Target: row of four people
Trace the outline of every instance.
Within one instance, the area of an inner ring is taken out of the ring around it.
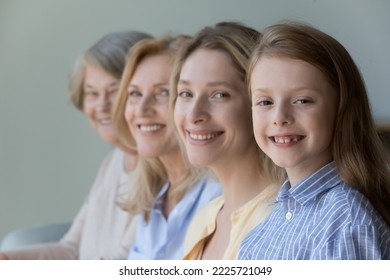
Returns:
[[[281,24],[267,28],[263,34],[249,27],[235,23],[220,23],[213,27],[206,27],[192,37],[185,36],[142,39],[131,49],[122,75],[112,75],[110,69],[94,57],[83,56],[83,68],[78,77],[75,103],[89,118],[103,139],[119,148],[115,150],[102,173],[123,175],[96,180],[112,186],[103,192],[101,188],[92,192],[84,208],[100,208],[107,220],[94,217],[96,234],[108,239],[88,238],[99,242],[88,244],[87,237],[80,234],[87,224],[88,210],[81,211],[71,230],[60,243],[63,248],[71,248],[72,230],[79,235],[73,244],[87,244],[90,250],[100,250],[100,255],[84,255],[73,245],[73,255],[77,258],[122,258],[129,247],[129,259],[305,259],[388,258],[389,216],[387,207],[389,184],[387,159],[381,156],[381,145],[374,128],[363,83],[357,68],[348,54],[336,40],[312,27],[298,24]],[[362,134],[352,143],[347,131],[356,133],[356,119]],[[364,113],[356,115],[355,107],[347,105],[348,100],[354,100]],[[129,212],[121,212],[114,202],[124,197],[121,206]],[[361,148],[363,143],[370,144],[370,151]],[[134,242],[131,223],[136,225]],[[110,192],[111,203],[104,201]],[[351,76],[344,68],[354,70]],[[125,221],[115,230],[119,220]],[[112,211],[106,211],[109,204]]]

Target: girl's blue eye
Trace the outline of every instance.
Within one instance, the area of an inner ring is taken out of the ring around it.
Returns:
[[[298,99],[294,102],[297,104],[301,104],[310,103],[310,101],[306,99]]]

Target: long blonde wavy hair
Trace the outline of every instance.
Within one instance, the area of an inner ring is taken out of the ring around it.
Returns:
[[[140,62],[147,57],[157,55],[168,55],[173,59],[177,52],[187,41],[189,37],[185,35],[173,36],[168,35],[155,39],[146,39],[141,41],[134,46],[129,54],[121,81],[118,96],[114,105],[113,112],[113,122],[114,126],[118,132],[118,137],[129,149],[136,150],[137,144],[127,124],[124,114],[128,97],[127,88]],[[156,196],[168,179],[166,168],[159,158],[140,158],[136,168],[132,175],[136,177],[134,184],[131,188],[127,201],[123,204],[123,208],[134,214],[143,212],[145,220],[148,221],[150,211]],[[198,170],[193,168],[188,162],[185,152],[182,149],[183,161],[187,168],[187,172],[181,176],[169,193],[169,199],[175,201],[179,201],[190,187],[200,178],[201,174]],[[176,138],[176,135],[171,136]]]

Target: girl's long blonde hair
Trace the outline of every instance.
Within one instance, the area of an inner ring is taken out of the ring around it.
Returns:
[[[287,22],[268,27],[264,32],[262,38],[253,53],[248,71],[249,78],[257,62],[264,56],[282,56],[307,62],[319,69],[339,94],[339,101],[332,144],[332,155],[340,175],[346,183],[363,193],[380,213],[390,226],[390,163],[385,149],[378,135],[372,115],[364,82],[358,68],[349,53],[336,39],[309,25],[296,22]]]

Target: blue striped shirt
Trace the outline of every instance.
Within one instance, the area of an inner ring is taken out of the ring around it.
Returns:
[[[390,228],[364,195],[345,183],[338,174],[333,161],[291,188],[288,179],[281,187],[273,210],[265,220],[251,231],[241,244],[239,255],[239,259],[285,260],[290,259],[332,259],[336,260],[343,259],[390,259]]]

